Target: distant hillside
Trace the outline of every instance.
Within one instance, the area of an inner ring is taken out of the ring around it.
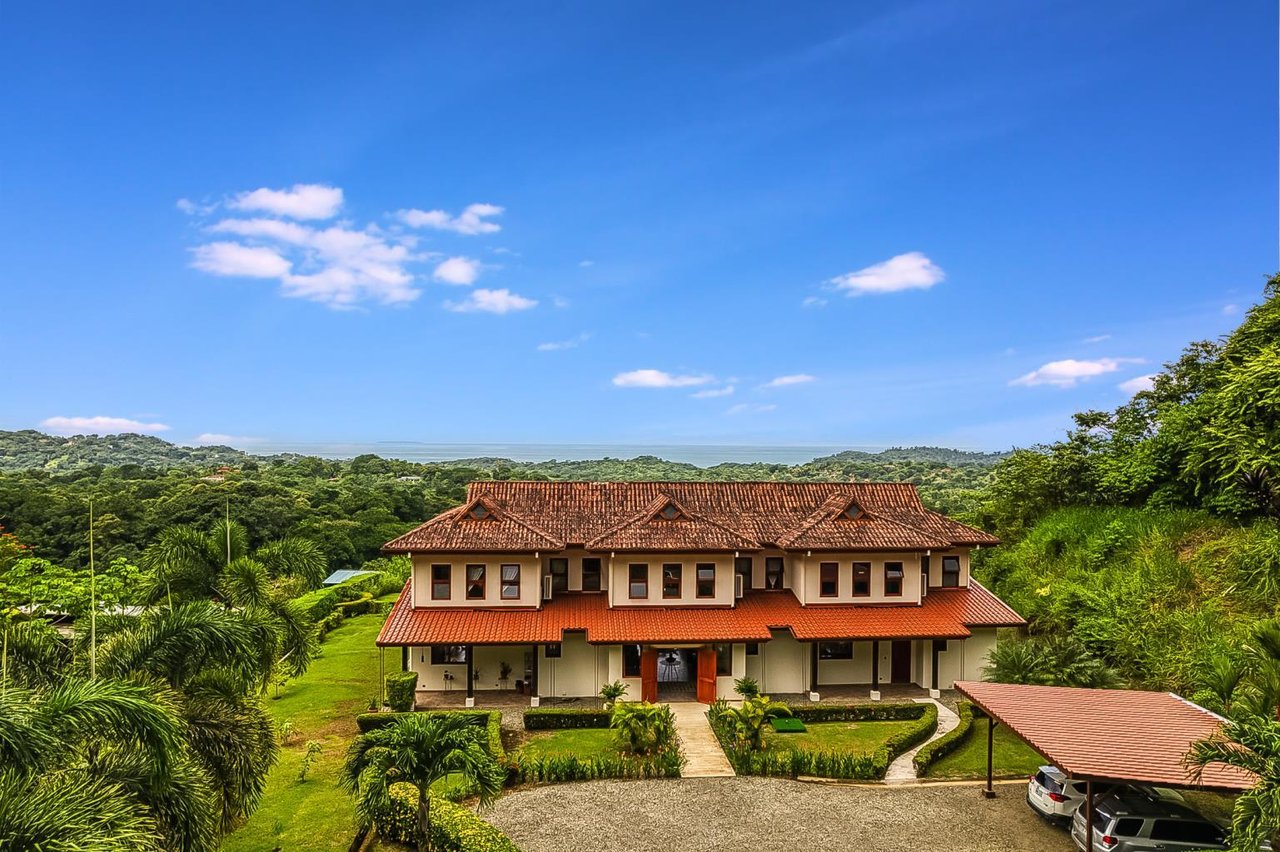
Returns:
[[[126,434],[101,436],[89,435],[62,437],[47,435],[34,430],[0,431],[0,471],[15,471],[37,469],[65,471],[95,466],[117,466],[133,464],[146,467],[241,465],[249,456],[242,452],[226,446],[192,447],[178,446],[153,436]]]

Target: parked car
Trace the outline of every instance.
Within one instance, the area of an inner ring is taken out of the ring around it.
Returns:
[[[1144,852],[1188,850],[1227,850],[1223,829],[1184,805],[1146,796],[1110,795],[1095,801],[1092,828],[1094,847],[1099,852]],[[1084,808],[1078,808],[1073,818],[1071,834],[1077,849],[1086,850],[1086,817]]]
[[[1041,766],[1035,775],[1031,776],[1028,783],[1027,802],[1040,815],[1052,822],[1069,823],[1078,808],[1082,806],[1086,797],[1086,781],[1069,779],[1064,772],[1054,766]],[[1097,782],[1093,784],[1095,802],[1109,794],[1145,797],[1180,803],[1184,801],[1181,795],[1172,789],[1140,785],[1125,785]]]

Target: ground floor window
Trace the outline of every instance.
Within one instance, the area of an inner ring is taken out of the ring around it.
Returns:
[[[819,659],[828,660],[853,660],[853,645],[851,641],[842,641],[840,642],[827,642],[819,643]]]
[[[732,645],[728,644],[718,644],[714,646],[716,653],[716,672],[717,676],[732,676]]]
[[[746,656],[759,656],[759,643],[746,643]]]
[[[561,643],[552,643],[545,646],[545,655],[547,659],[562,658],[562,647]]]
[[[641,676],[641,645],[628,644],[622,646],[623,660],[623,677],[632,678],[636,678]]]
[[[468,646],[464,645],[437,645],[431,647],[431,665],[463,664],[467,662]]]

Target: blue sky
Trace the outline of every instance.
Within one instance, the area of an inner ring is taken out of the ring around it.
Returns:
[[[1277,262],[1276,11],[1274,3],[935,2],[771,4],[543,3],[52,4],[7,2],[0,52],[6,132],[0,135],[0,329],[8,367],[0,427],[69,432],[144,429],[171,440],[365,441],[369,440],[890,445],[916,442],[993,449],[1057,438],[1076,409],[1113,406],[1187,342],[1228,332]]]

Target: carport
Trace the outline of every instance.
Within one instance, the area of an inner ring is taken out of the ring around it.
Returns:
[[[1183,761],[1193,743],[1218,731],[1224,719],[1172,693],[1147,691],[1074,688],[958,681],[954,687],[992,720],[988,730],[987,797],[995,797],[992,781],[993,732],[997,724],[1003,724],[1071,778],[1086,781],[1086,849],[1093,850],[1093,782],[1133,783],[1237,792],[1252,787],[1254,778],[1229,766],[1209,765],[1196,783]]]

